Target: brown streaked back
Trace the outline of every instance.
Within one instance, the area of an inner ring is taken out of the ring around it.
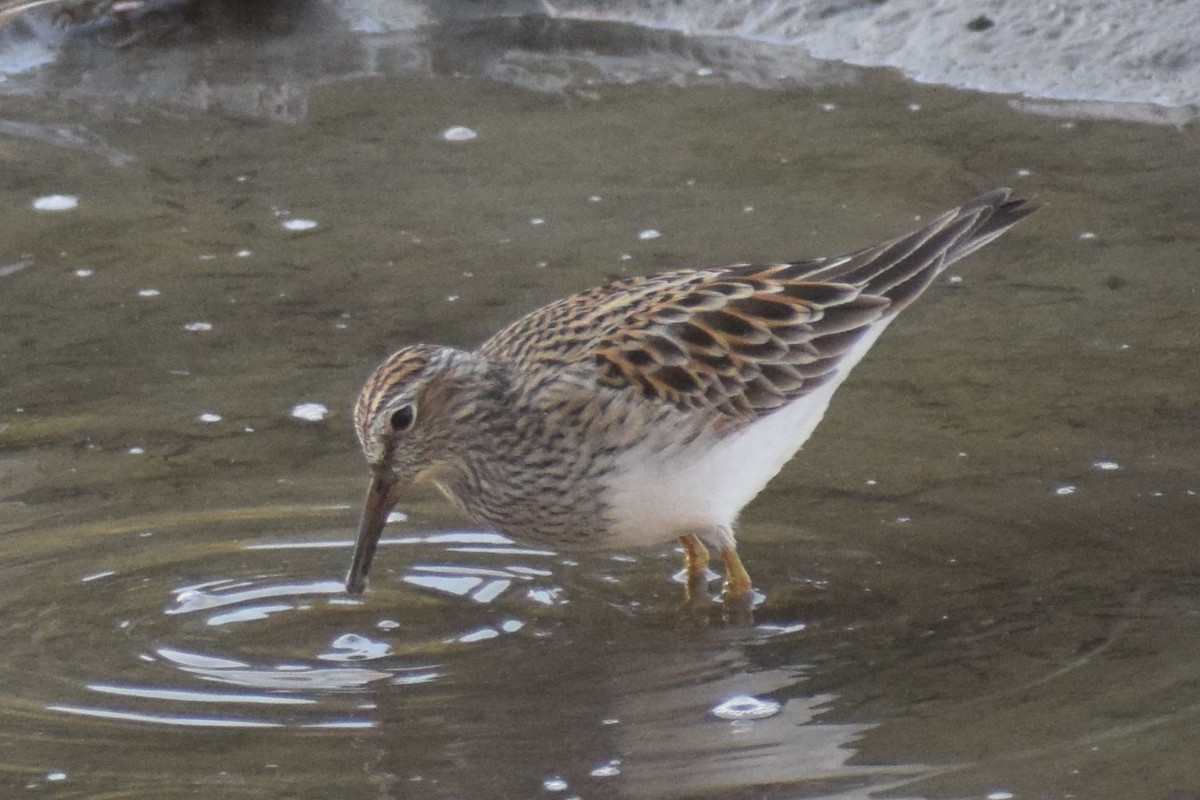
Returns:
[[[594,364],[596,381],[617,390],[630,389],[685,410],[710,409],[733,420],[751,421],[833,379],[844,356],[877,323],[886,322],[913,301],[945,267],[987,244],[1034,210],[1006,189],[997,189],[943,213],[917,231],[841,257],[765,265],[740,264],[728,267],[676,271],[618,281],[571,296],[530,313],[484,342],[478,354],[525,371],[549,373],[582,364]]]

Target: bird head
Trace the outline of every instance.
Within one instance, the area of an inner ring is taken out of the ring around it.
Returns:
[[[396,352],[377,367],[364,384],[355,409],[355,427],[360,445],[371,469],[371,478],[358,530],[352,564],[346,578],[347,592],[360,595],[364,589],[372,558],[388,516],[406,489],[415,482],[435,476],[440,468],[448,464],[454,449],[450,440],[457,428],[454,418],[456,406],[451,400],[458,391],[464,375],[471,372],[472,355],[452,348],[416,344]]]

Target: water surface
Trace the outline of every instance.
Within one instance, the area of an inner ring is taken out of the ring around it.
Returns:
[[[560,91],[533,91],[472,71],[461,40],[446,63],[312,79],[303,60],[257,84],[255,42],[89,50],[30,79],[37,90],[4,97],[0,130],[0,601],[0,785],[5,796],[229,797],[1190,797],[1199,791],[1200,609],[1195,523],[1200,508],[1197,291],[1197,132],[1019,113],[1003,98],[911,85],[887,73],[834,71],[808,84],[757,88],[716,75],[633,83],[582,80],[572,66]],[[729,624],[719,603],[683,604],[675,551],[555,553],[471,529],[434,494],[417,493],[389,527],[364,599],[340,591],[365,476],[347,418],[359,381],[389,350],[417,339],[470,347],[519,313],[609,278],[683,265],[808,257],[866,245],[994,185],[1012,185],[1045,207],[1002,240],[959,266],[895,324],[842,390],[812,442],[743,515],[742,554],[765,598],[750,625]],[[255,97],[254,86],[287,87],[290,105],[185,102],[200,95],[78,80],[87,59],[107,78],[151,75],[165,63],[203,66],[214,97]],[[549,73],[536,37],[510,51]],[[78,198],[72,210],[38,211],[34,201],[57,194]],[[460,142],[442,136],[457,125],[477,134]]]

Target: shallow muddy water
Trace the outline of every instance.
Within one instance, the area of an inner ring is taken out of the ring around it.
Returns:
[[[1190,797],[1200,794],[1200,570],[1196,526],[1200,505],[1199,233],[1200,141],[1195,130],[1020,114],[1003,98],[907,84],[890,74],[830,68],[810,85],[760,89],[716,77],[630,83],[580,80],[576,64],[560,92],[536,92],[497,80],[464,38],[440,47],[441,59],[363,74],[339,64],[323,77],[294,49],[286,59],[256,41],[120,50],[84,47],[0,99],[0,516],[0,795],[164,798],[775,797]],[[765,597],[750,624],[731,624],[718,603],[684,606],[676,551],[553,553],[470,528],[434,493],[416,493],[386,532],[365,598],[350,598],[340,589],[366,476],[348,421],[358,383],[389,350],[418,339],[470,347],[519,313],[609,278],[683,265],[806,257],[862,247],[995,185],[1011,185],[1045,207],[1007,236],[957,267],[893,325],[839,393],[812,441],[745,513],[738,532],[744,560]],[[535,38],[505,62],[555,76]],[[194,80],[167,91],[150,86],[170,63]],[[34,202],[57,194],[77,198],[73,209],[39,211]]]

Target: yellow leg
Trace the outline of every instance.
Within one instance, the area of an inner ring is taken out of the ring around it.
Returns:
[[[684,594],[685,602],[689,605],[701,599],[708,601],[707,586],[709,581],[707,568],[710,560],[709,551],[699,538],[693,534],[687,534],[676,539],[684,551],[685,585]]]
[[[722,596],[727,599],[740,598],[748,595],[752,588],[752,583],[750,578],[735,550],[731,548],[723,548],[720,552],[725,571],[725,580],[722,591]]]
[[[708,550],[702,542],[693,533],[678,537],[678,542],[684,550],[684,566],[689,576],[702,573],[706,570],[710,559]]]

